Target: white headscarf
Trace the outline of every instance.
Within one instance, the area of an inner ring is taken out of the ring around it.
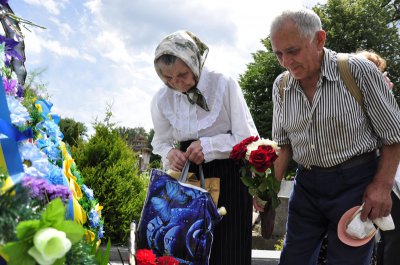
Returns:
[[[163,55],[167,54],[175,56],[179,58],[190,68],[193,73],[195,77],[196,81],[198,81],[200,77],[202,69],[208,53],[208,47],[198,38],[192,33],[184,30],[180,30],[173,33],[165,37],[156,48],[155,53],[154,65],[157,73],[163,82],[168,86],[168,85],[156,63],[157,59]]]

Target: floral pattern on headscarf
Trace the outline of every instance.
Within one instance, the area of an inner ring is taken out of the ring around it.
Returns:
[[[155,53],[154,65],[157,73],[163,82],[168,86],[161,73],[159,68],[156,64],[157,59],[166,54],[173,55],[179,58],[190,68],[198,82],[201,72],[209,50],[207,46],[197,37],[192,33],[188,31],[181,30],[173,33],[165,37],[160,43],[157,47]]]

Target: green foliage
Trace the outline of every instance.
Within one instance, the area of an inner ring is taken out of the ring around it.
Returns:
[[[254,62],[248,64],[246,72],[240,76],[239,82],[259,133],[262,138],[271,138],[272,124],[272,114],[273,110],[272,97],[272,90],[274,79],[284,70],[278,63],[272,50],[269,37],[261,41],[267,49],[266,51],[258,51],[252,54]]]
[[[278,251],[282,251],[285,238],[284,236],[283,238],[279,239],[274,246],[274,249]]]
[[[326,47],[339,52],[346,52],[350,53],[354,52],[358,49],[367,50],[373,50],[382,56],[387,62],[387,67],[388,75],[395,86],[394,93],[399,104],[400,100],[399,88],[400,84],[400,62],[399,57],[400,51],[399,16],[399,1],[375,0],[359,0],[355,1],[349,0],[330,0],[324,5],[317,5],[313,10],[320,16],[324,28],[327,33]]]
[[[59,125],[60,129],[64,136],[63,141],[69,145],[70,147],[75,146],[76,146],[81,142],[83,141],[83,137],[86,136],[87,131],[87,127],[82,123],[74,120],[70,118],[64,118],[66,119],[61,119],[58,125]]]
[[[105,251],[104,249],[104,252],[101,248],[97,248],[96,242],[93,242],[92,248],[92,252],[94,255],[98,265],[107,265],[109,260],[111,244],[111,240],[109,238],[107,244]]]
[[[138,220],[141,212],[146,193],[146,189],[145,180],[140,177],[138,171],[138,157],[121,137],[110,121],[111,112],[108,112],[105,121],[94,123],[95,135],[91,137],[87,143],[83,143],[77,148],[73,150],[73,154],[82,174],[85,178],[86,185],[93,189],[95,197],[100,201],[103,206],[102,215],[104,218],[104,226],[106,235],[115,243],[125,243],[129,234],[130,228],[130,222],[134,219]]]
[[[36,210],[37,208],[30,199],[27,190],[23,188],[18,184],[9,189],[1,195],[0,204],[0,245],[4,244],[6,242],[11,242],[16,240],[17,238],[15,233],[18,222],[39,218],[39,214]]]
[[[18,241],[8,243],[1,249],[10,259],[8,263],[9,265],[18,264],[35,264],[35,259],[27,252],[33,245],[33,238],[38,231],[42,229],[51,227],[64,232],[73,245],[82,239],[85,231],[81,225],[70,220],[65,220],[65,209],[61,199],[58,198],[48,203],[42,215],[40,220],[28,220],[19,222],[16,228],[16,233]],[[61,265],[65,258],[65,257],[59,259]]]
[[[99,265],[96,260],[91,247],[86,241],[87,240],[81,240],[81,241],[71,247],[70,251],[67,253],[66,258],[66,265]]]

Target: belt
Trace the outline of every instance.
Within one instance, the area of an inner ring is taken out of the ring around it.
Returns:
[[[340,164],[330,167],[309,166],[298,165],[299,168],[305,170],[327,171],[332,171],[340,169],[344,170],[345,169],[349,169],[375,160],[377,158],[377,154],[376,150],[370,152],[362,154],[363,155],[353,157],[346,161]]]

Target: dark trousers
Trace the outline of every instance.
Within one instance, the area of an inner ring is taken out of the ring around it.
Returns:
[[[377,158],[372,158],[371,160],[353,167],[340,168],[340,166],[330,169],[315,168],[308,170],[300,166],[297,170],[294,187],[293,191],[289,200],[289,205],[286,237],[279,264],[284,265],[310,265],[317,264],[318,257],[322,240],[327,235],[328,239],[327,260],[327,264],[336,265],[369,265],[374,245],[374,240],[360,247],[351,247],[341,242],[337,235],[337,225],[342,215],[349,209],[355,206],[362,204],[362,199],[365,188],[372,180],[377,167]]]
[[[215,160],[208,163],[203,163],[203,170],[205,178],[216,177],[220,177],[220,193],[218,203],[218,207],[224,206],[228,212],[222,219],[214,228],[214,238],[211,251],[210,260],[210,265],[251,265],[252,233],[252,198],[244,185],[240,179],[239,172],[239,166],[235,164],[233,160],[227,159],[222,160]],[[181,150],[186,150],[190,143],[184,141],[181,145]],[[198,167],[195,165],[191,165],[190,172],[198,173]]]
[[[377,254],[378,265],[400,265],[400,201],[396,194],[392,191],[392,201],[393,203],[392,208],[391,215],[395,224],[395,230],[384,231],[380,231],[381,238],[378,243]]]

